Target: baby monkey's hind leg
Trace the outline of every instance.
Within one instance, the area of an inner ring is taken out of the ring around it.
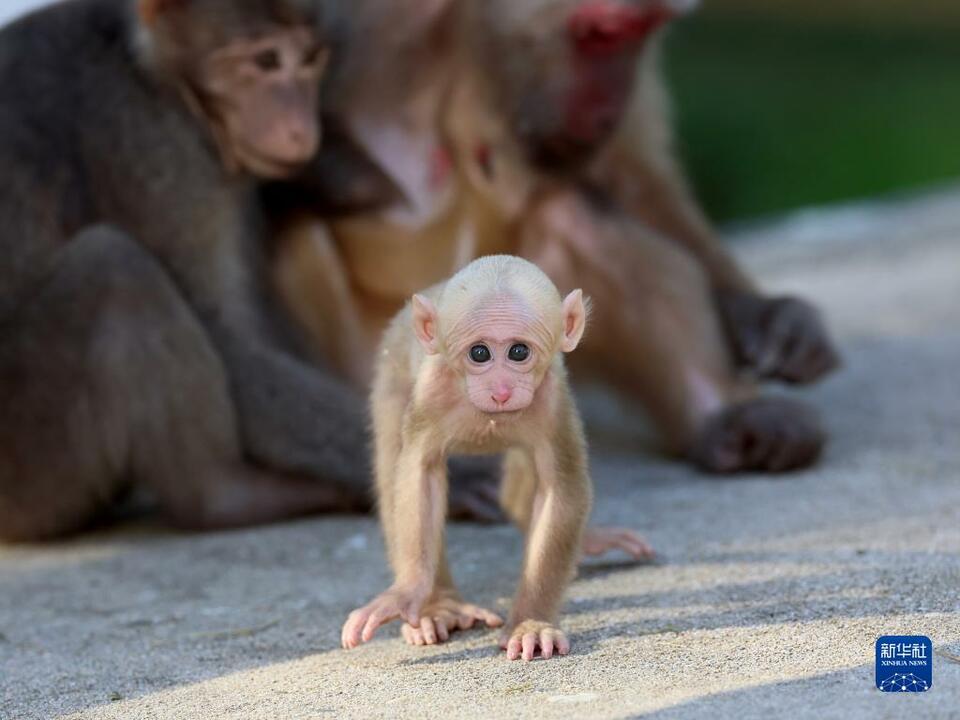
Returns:
[[[535,469],[529,454],[518,450],[514,450],[507,453],[504,459],[503,481],[501,491],[501,504],[508,517],[526,534],[529,530],[531,514],[533,510],[537,482]],[[636,561],[650,560],[655,554],[654,549],[639,535],[630,529],[602,526],[596,527],[590,526],[584,533],[581,552],[582,557],[590,556],[595,557],[617,550],[624,552]]]

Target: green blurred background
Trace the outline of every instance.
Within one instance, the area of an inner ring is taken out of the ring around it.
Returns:
[[[680,150],[698,193],[711,215],[722,222],[775,213],[798,207],[921,188],[960,177],[960,0],[836,0],[832,3],[812,3],[807,0],[711,0],[694,15],[678,24],[666,41],[666,68],[674,98]]]

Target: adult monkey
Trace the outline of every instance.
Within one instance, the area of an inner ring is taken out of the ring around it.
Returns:
[[[392,60],[350,75],[353,93],[337,111],[354,138],[385,171],[402,200],[330,223],[331,236],[314,220],[295,222],[279,241],[277,276],[287,301],[312,332],[321,352],[362,380],[367,370],[360,362],[406,294],[437,281],[476,255],[495,252],[519,253],[541,264],[560,287],[582,286],[595,300],[596,324],[575,367],[599,373],[648,408],[668,445],[710,472],[783,471],[807,465],[817,458],[825,438],[817,414],[798,401],[757,396],[756,379],[809,383],[832,369],[838,360],[816,311],[800,299],[764,297],[725,251],[690,196],[672,152],[665,100],[657,68],[655,30],[695,3],[684,0],[490,0],[484,3],[396,0],[370,14],[360,2],[355,11],[364,38],[381,37],[395,44]],[[319,316],[343,321],[326,327],[315,321]],[[336,287],[335,295],[319,295],[311,289]]]
[[[367,504],[366,422],[362,401],[339,381],[285,352],[265,300],[255,258],[265,226],[254,201],[255,179],[285,177],[315,154],[319,141],[317,94],[327,55],[323,4],[307,0],[72,0],[15,22],[0,33],[0,340],[0,538],[41,539],[82,528],[132,481],[150,488],[170,517],[182,525],[204,528],[268,521],[311,511],[344,509]]]

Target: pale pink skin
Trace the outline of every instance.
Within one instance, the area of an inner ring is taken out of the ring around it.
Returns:
[[[534,371],[545,349],[541,347],[531,330],[522,310],[507,298],[484,309],[470,324],[472,337],[460,338],[454,357],[462,356],[462,366],[465,372],[466,394],[472,404],[481,412],[493,414],[523,410],[531,405],[539,379]],[[481,363],[472,361],[469,350],[478,345],[486,346],[492,359]],[[518,344],[528,348],[528,358],[519,362],[509,359],[509,350]]]
[[[511,413],[527,409],[531,404],[556,351],[553,329],[546,326],[536,312],[520,298],[510,293],[492,297],[480,307],[476,308],[446,331],[444,352],[458,371],[462,369],[465,382],[465,394],[476,409],[487,414]],[[414,300],[414,329],[425,351],[431,355],[439,353],[436,335],[436,310],[427,298],[417,296]],[[570,353],[579,342],[585,313],[581,291],[575,291],[565,299],[563,305],[565,327],[582,326],[575,338],[563,338],[560,350]],[[470,349],[483,344],[489,350],[491,360],[480,363],[471,360]],[[521,361],[510,360],[509,351],[514,345],[524,345],[529,355]]]

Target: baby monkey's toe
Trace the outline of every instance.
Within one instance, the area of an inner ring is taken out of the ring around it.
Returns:
[[[582,543],[582,551],[584,556],[600,556],[612,551],[617,550],[624,552],[636,561],[651,560],[655,555],[655,551],[641,536],[631,530],[623,528],[599,527],[590,527],[585,531]]]

